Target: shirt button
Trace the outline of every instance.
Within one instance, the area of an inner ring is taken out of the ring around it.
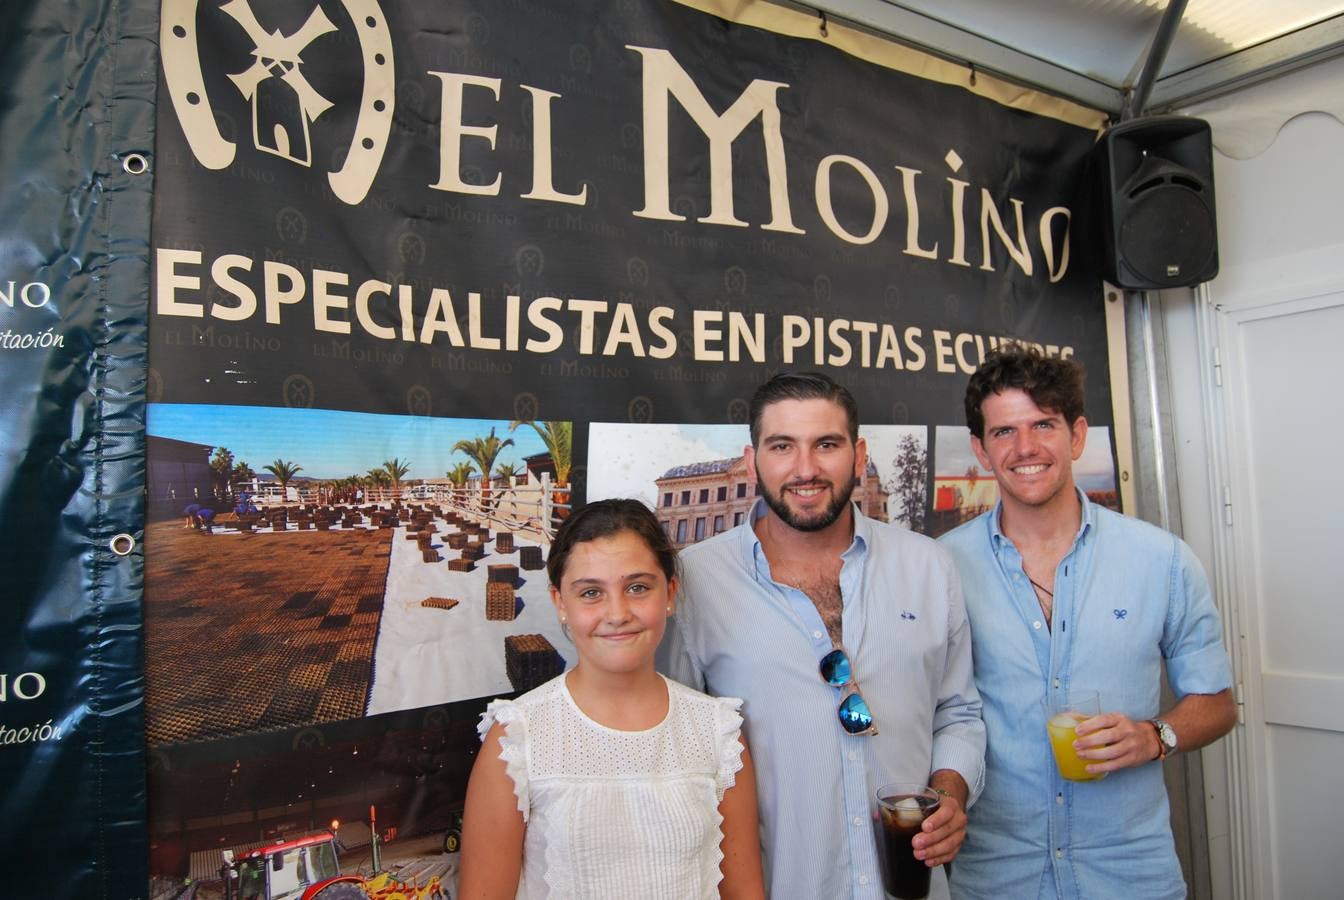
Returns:
[[[821,631],[813,631],[813,637],[816,639],[821,639],[823,635]]]
[[[868,876],[864,875],[859,877],[859,881],[860,885],[868,885]]]
[[[1058,793],[1056,797],[1056,803],[1063,806],[1064,800],[1062,793]]]
[[[857,755],[855,751],[849,751],[848,756],[849,761],[854,761],[857,759]]]
[[[1055,854],[1056,859],[1062,859],[1063,855],[1064,855],[1062,849],[1056,849]]]
[[[1043,624],[1038,620],[1032,623],[1035,630],[1040,630]]]
[[[1057,678],[1055,678],[1053,684],[1054,688],[1058,689],[1060,686],[1060,680]]]
[[[854,826],[859,827],[863,824],[862,818],[856,816],[853,820]]]

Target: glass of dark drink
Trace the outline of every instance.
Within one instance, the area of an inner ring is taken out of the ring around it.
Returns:
[[[929,895],[931,869],[922,860],[914,858],[913,837],[920,832],[923,821],[937,809],[941,796],[926,785],[914,783],[894,783],[882,786],[877,793],[879,808],[878,844],[883,863],[884,886],[888,896],[905,900],[921,900]]]

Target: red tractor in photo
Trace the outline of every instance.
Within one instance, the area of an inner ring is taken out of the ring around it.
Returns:
[[[338,864],[337,845],[334,822],[332,831],[281,841],[238,852],[227,850],[223,853],[224,865],[221,869],[225,900],[371,900],[447,900],[447,893],[437,876],[431,878],[423,885],[403,883],[388,873],[380,871],[379,839],[375,829],[372,836],[373,868],[379,873],[366,878],[360,875],[342,875]]]

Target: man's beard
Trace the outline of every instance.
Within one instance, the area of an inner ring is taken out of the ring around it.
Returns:
[[[758,467],[757,481],[760,486],[762,496],[769,507],[783,522],[798,531],[809,532],[822,530],[834,523],[840,516],[850,501],[852,493],[859,483],[857,475],[851,474],[843,489],[835,492],[829,505],[811,518],[804,518],[788,507],[784,501],[783,492],[776,494],[769,489],[761,478]]]

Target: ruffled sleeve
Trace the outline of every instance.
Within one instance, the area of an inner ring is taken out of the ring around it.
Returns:
[[[721,697],[716,699],[717,706],[719,764],[717,776],[717,800],[722,801],[725,792],[735,784],[736,773],[743,769],[741,733],[742,719],[740,712],[742,700],[737,698]]]
[[[506,771],[513,783],[518,809],[522,814],[524,822],[528,821],[530,809],[530,797],[527,758],[527,723],[523,710],[513,701],[498,699],[492,701],[481,715],[478,730],[479,739],[484,741],[491,727],[497,722],[503,726],[503,733],[500,737],[500,759],[505,763]]]

